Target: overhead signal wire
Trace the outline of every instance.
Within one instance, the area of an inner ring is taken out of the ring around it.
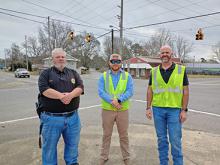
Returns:
[[[189,17],[182,18],[180,19],[176,19],[168,21],[166,21],[155,23],[145,25],[141,25],[132,27],[124,28],[124,30],[128,30],[135,29],[139,28],[152,26],[164,24],[176,22],[187,20],[192,19],[204,17],[214,15],[220,14],[220,12],[213,12],[215,13],[211,13],[200,15]]]

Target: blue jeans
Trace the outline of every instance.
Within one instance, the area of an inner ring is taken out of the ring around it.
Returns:
[[[173,160],[173,165],[183,165],[183,159],[181,142],[182,134],[182,125],[180,121],[180,114],[181,110],[178,108],[169,108],[153,107],[153,111],[154,121],[156,132],[158,140],[158,151],[159,153],[160,165],[168,165],[168,157],[169,145],[167,135],[167,131],[169,135],[169,141],[171,145],[171,152]]]
[[[80,119],[78,113],[78,111],[71,116],[69,117],[60,117],[50,116],[44,113],[41,114],[41,123],[43,123],[42,134],[43,139],[42,152],[42,164],[45,165],[57,165],[57,146],[59,139],[61,135],[62,134],[64,141],[65,146],[64,151],[64,159],[66,163],[66,165],[71,165],[75,163],[78,163],[78,146],[80,138],[80,132],[81,128]]]

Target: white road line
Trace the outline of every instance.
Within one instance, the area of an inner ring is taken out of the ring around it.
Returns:
[[[205,114],[213,116],[220,117],[220,115],[218,114],[207,112],[201,111],[190,109],[189,110],[189,111],[197,113]]]
[[[220,115],[218,114],[207,112],[201,111],[190,109],[188,110],[191,112],[203,114],[210,115],[211,116],[220,117]],[[144,103],[145,103],[147,102],[143,100],[139,100],[131,99],[133,101]]]
[[[38,116],[34,116],[32,117],[28,117],[20,119],[11,120],[0,122],[0,125],[5,124],[17,122],[27,120],[38,118]],[[97,104],[99,105],[95,105],[86,107],[79,108],[80,110],[92,108],[96,107],[100,107],[101,105],[102,104]]]
[[[0,125],[5,124],[12,123],[20,121],[28,120],[38,118],[38,116],[32,116],[34,117],[29,117],[25,118],[12,120],[1,122],[0,121]]]
[[[209,86],[220,85],[220,83],[218,84],[209,84],[197,83],[190,83],[190,85],[199,85],[204,86],[202,85],[207,86]]]

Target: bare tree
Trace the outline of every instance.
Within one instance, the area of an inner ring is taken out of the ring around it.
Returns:
[[[10,49],[5,49],[5,52],[9,58],[10,64],[12,68],[11,69],[13,72],[15,69],[15,65],[19,63],[23,63],[24,61],[24,55],[21,51],[19,45],[18,45],[14,43],[13,42]]]
[[[192,51],[193,45],[193,44],[186,40],[182,37],[181,36],[177,36],[177,38],[175,44],[176,56],[180,58],[182,62],[183,61],[184,62],[187,57],[188,53],[190,53]]]
[[[131,52],[132,41],[126,38],[123,41],[123,59],[127,59],[131,57],[132,57],[132,50]],[[103,44],[104,48],[104,51],[107,57],[109,57],[112,53],[112,42],[111,37],[107,36],[109,37],[105,37]],[[119,55],[120,51],[120,38],[118,37],[114,37],[114,49],[113,53],[118,53]]]
[[[160,29],[159,32],[152,36],[150,40],[144,45],[144,49],[146,54],[144,55],[148,56],[152,56],[151,57],[157,56],[161,46],[166,45],[171,45],[169,46],[173,47],[173,37],[169,31],[164,29]]]
[[[220,40],[218,43],[215,43],[217,44],[212,47],[213,52],[219,61],[220,61]]]
[[[86,42],[85,39],[87,32],[83,32],[85,33],[78,35],[75,37],[73,42],[71,46],[69,46],[67,52],[71,52],[69,53],[80,60],[80,65],[88,68],[92,65],[89,64],[94,63],[96,63],[96,61],[92,61],[93,57],[99,55],[100,49],[100,42],[95,38],[93,34],[89,34],[91,35],[91,40],[90,42]]]

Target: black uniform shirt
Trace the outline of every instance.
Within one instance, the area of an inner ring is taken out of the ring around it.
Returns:
[[[67,105],[63,104],[59,99],[52,99],[47,97],[42,94],[47,89],[51,88],[62,93],[66,92],[70,92],[74,89],[78,87],[82,88],[84,90],[83,82],[80,77],[78,73],[75,70],[71,69],[65,67],[63,71],[62,72],[57,69],[58,68],[52,67],[47,69],[42,72],[39,78],[38,83],[40,94],[40,99],[39,99],[42,109],[40,110],[48,112],[57,113],[69,112],[75,110],[79,108],[80,97],[73,98],[71,102]]]
[[[170,77],[172,73],[175,68],[175,63],[172,63],[171,67],[166,70],[162,68],[161,64],[160,66],[160,70],[162,77],[166,84],[167,83],[168,83]],[[188,86],[189,84],[188,78],[186,72],[186,70],[184,73],[183,86]],[[150,75],[149,80],[149,86],[153,85],[152,84],[152,75]]]

